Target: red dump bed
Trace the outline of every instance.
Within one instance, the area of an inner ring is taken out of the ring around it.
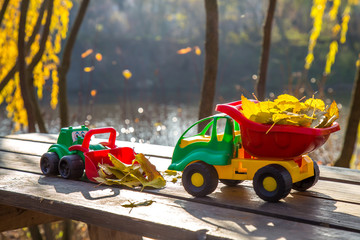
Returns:
[[[276,125],[272,127],[268,124],[262,124],[254,122],[246,118],[239,110],[241,107],[241,101],[240,101],[230,103],[216,105],[216,110],[226,114],[233,118],[237,122],[240,124],[241,133],[243,146],[246,151],[253,156],[258,157],[289,158],[293,158],[300,155],[308,153],[322,146],[327,140],[330,134],[339,130],[340,128],[338,123],[334,122],[332,126],[327,128],[310,128],[287,125]],[[266,134],[270,127],[271,130]]]

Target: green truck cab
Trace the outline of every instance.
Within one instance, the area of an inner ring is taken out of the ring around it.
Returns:
[[[83,141],[86,134],[89,130],[86,126],[73,127],[61,128],[56,144],[51,145],[47,152],[42,155],[40,162],[40,167],[44,175],[48,176],[53,175],[60,175],[65,178],[69,178],[76,179],[82,177],[84,170],[84,153],[80,151],[69,151],[69,147],[76,145],[81,145]],[[98,144],[93,144],[95,145],[90,145],[90,149],[94,150],[98,150],[105,149],[104,145]]]

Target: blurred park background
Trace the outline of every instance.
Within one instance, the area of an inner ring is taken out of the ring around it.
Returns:
[[[183,131],[199,119],[199,108],[202,94],[207,98],[206,92],[202,91],[206,66],[207,20],[205,3],[217,4],[218,22],[218,59],[215,74],[216,84],[214,100],[209,94],[210,101],[214,104],[240,100],[242,94],[251,99],[258,91],[262,62],[267,63],[265,94],[258,98],[271,99],[286,92],[300,98],[304,96],[322,98],[328,106],[335,99],[340,110],[339,122],[342,130],[332,135],[326,144],[312,154],[319,164],[334,165],[342,150],[349,117],[352,113],[359,112],[360,101],[354,103],[357,71],[360,66],[360,8],[358,0],[316,0],[312,1],[290,0],[146,0],[92,0],[0,0],[0,136],[30,132],[46,132],[57,134],[64,123],[72,126],[85,124],[91,127],[113,126],[119,133],[118,140],[174,146]],[[59,224],[51,226],[56,234],[56,239],[87,239],[86,225],[79,223],[67,223],[66,228]],[[0,239],[26,239],[35,234],[30,229],[0,234]],[[273,15],[270,19],[270,40],[268,61],[263,58],[266,23],[271,13],[270,5],[273,5]],[[346,140],[353,160],[351,167],[360,168],[360,146],[359,139],[354,151],[350,140]],[[29,125],[29,114],[36,114],[36,110],[26,112],[26,108],[38,105],[40,121]],[[356,135],[359,118],[358,114],[349,122],[355,124],[350,131]],[[68,102],[67,108],[60,108],[62,99]],[[47,234],[48,225],[40,229],[43,236]],[[28,92],[28,98],[23,96],[22,92]],[[65,121],[59,117],[64,115],[66,111]]]
[[[66,97],[69,105],[68,125],[78,125],[85,124],[93,127],[114,126],[119,133],[118,139],[136,142],[174,146],[180,134],[199,118],[199,105],[204,72],[206,18],[204,1],[196,0],[150,0],[146,1],[123,0],[90,1],[71,52],[71,61],[67,75]],[[271,99],[283,93],[288,93],[300,98],[314,95],[329,104],[335,99],[341,112],[340,125],[345,130],[360,51],[360,8],[357,0],[303,1],[277,0],[272,22],[271,43],[268,63],[265,98]],[[218,64],[214,104],[239,100],[242,94],[252,99],[259,79],[259,66],[263,45],[263,26],[268,10],[269,1],[259,0],[217,0],[219,21],[218,31],[219,37]],[[28,22],[34,24],[44,2],[54,2],[53,18],[57,17],[58,27],[50,25],[50,35],[57,60],[44,59],[42,70],[34,70],[33,75],[34,88],[47,132],[57,134],[61,125],[58,101],[63,97],[57,85],[58,79],[56,69],[61,63],[69,34],[79,13],[83,1],[47,0],[32,0],[29,7]],[[15,102],[19,99],[16,88],[20,78],[15,74],[11,88],[3,88],[0,109],[0,135],[28,132],[27,126],[19,122],[23,116]],[[344,131],[332,135],[325,149],[320,150],[325,164],[333,164],[340,152]],[[17,30],[16,26],[7,27],[11,15],[19,17],[21,1],[1,0],[2,5],[9,1],[2,26],[2,38],[9,40],[6,29]],[[3,54],[1,75],[3,80],[10,67],[6,67],[8,55]],[[14,64],[17,58],[16,45],[17,35],[14,44]],[[2,52],[6,51],[5,46],[10,47],[2,42]],[[41,27],[36,42],[43,33]],[[310,66],[305,66],[310,62],[309,55],[313,57]],[[44,55],[52,56],[46,49]],[[337,42],[336,48],[330,43]],[[59,37],[56,31],[61,32]]]

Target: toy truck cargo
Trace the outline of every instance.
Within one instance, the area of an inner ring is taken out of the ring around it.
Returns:
[[[253,180],[253,186],[256,193],[261,199],[271,202],[276,202],[288,195],[292,189],[304,191],[316,184],[319,177],[319,169],[316,163],[306,154],[322,146],[326,141],[330,134],[340,129],[338,123],[334,123],[331,127],[320,129],[281,125],[274,125],[268,133],[266,133],[272,125],[260,124],[247,119],[239,110],[241,106],[241,101],[217,105],[216,110],[223,113],[200,120],[194,124],[182,134],[175,147],[169,170],[183,171],[182,180],[185,190],[190,194],[197,197],[205,196],[211,193],[216,189],[219,180],[229,186],[234,186],[245,180]],[[199,123],[205,121],[209,122],[200,133],[193,135],[189,134],[192,130],[196,129]]]

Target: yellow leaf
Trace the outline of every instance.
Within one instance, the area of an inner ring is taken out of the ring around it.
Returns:
[[[122,73],[126,80],[127,78],[127,80],[130,79],[132,77],[132,73],[127,69],[125,69]]]
[[[276,103],[283,101],[290,102],[298,102],[299,100],[295,97],[291,95],[287,94],[281,94],[283,95],[279,95],[274,101]]]
[[[89,72],[93,71],[95,67],[93,66],[89,67],[85,67],[84,69],[84,72]]]
[[[255,103],[249,100],[244,96],[242,94],[241,98],[242,102],[242,112],[246,118],[250,119],[252,115],[255,115],[259,113],[260,111],[260,110],[259,106]]]
[[[102,62],[102,54],[98,53],[95,55],[96,60],[100,62],[101,60]]]
[[[161,177],[161,174],[157,171],[155,166],[152,164],[150,162],[144,155],[140,153],[135,156],[135,160],[138,162],[145,173],[149,181],[151,181],[155,179],[156,178]]]
[[[195,53],[197,55],[201,55],[201,51],[199,47],[197,46],[194,47]]]
[[[118,169],[123,172],[128,173],[132,171],[133,169],[133,165],[128,165],[121,162],[121,161],[111,154],[109,154],[109,158],[112,163],[114,166],[114,168]]]
[[[356,67],[360,67],[360,59],[356,61]]]
[[[320,111],[324,111],[325,109],[325,104],[321,99],[317,99],[312,98],[305,100],[305,105],[313,108],[319,109]]]
[[[81,58],[85,58],[91,54],[93,53],[93,49],[89,49],[87,50],[81,54]]]
[[[307,127],[326,127],[331,125],[338,117],[338,111],[335,101],[325,113],[325,105],[322,100],[313,98],[306,100],[304,104],[296,98],[290,95],[285,94],[279,96],[274,102],[268,101],[255,103],[242,96],[242,112],[246,118],[259,123],[268,124],[272,124],[268,131],[269,133],[275,124],[289,125],[293,125]]]
[[[327,112],[329,116],[329,118],[334,117],[332,116],[336,116],[337,119],[339,116],[339,111],[337,105],[335,101],[333,101],[328,110],[327,111]]]
[[[177,53],[183,55],[181,54],[186,54],[192,51],[192,48],[190,47],[186,47],[188,48],[184,48],[177,51]]]
[[[122,185],[129,187],[134,187],[142,185],[144,187],[162,188],[166,185],[166,181],[162,176],[143,154],[136,154],[134,162],[130,165],[122,163],[121,161],[111,154],[109,154],[109,158],[114,166],[104,165],[99,164],[99,177],[94,180],[104,184],[111,185],[115,184]]]
[[[341,28],[342,27],[338,24],[336,24],[332,29],[332,33],[334,37],[340,32]]]

